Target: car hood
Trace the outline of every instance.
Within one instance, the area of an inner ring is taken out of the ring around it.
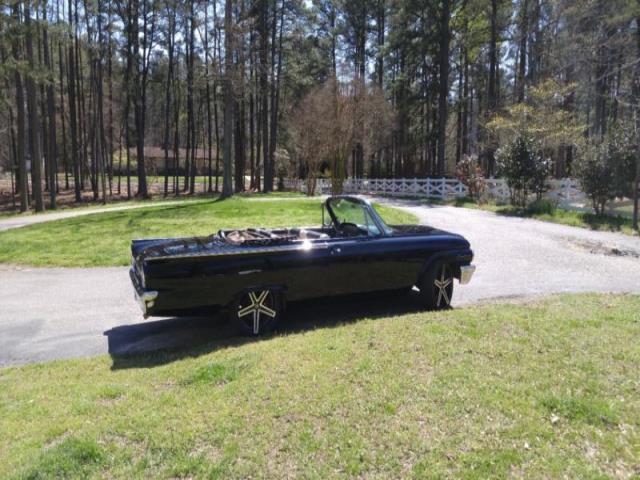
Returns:
[[[392,236],[397,236],[424,235],[439,235],[449,233],[429,226],[423,225],[390,225],[393,230]]]
[[[446,237],[453,241],[459,242],[460,246],[467,248],[469,247],[469,242],[461,235],[442,230],[425,225],[390,225],[393,230],[392,236],[396,237],[415,236],[431,236]]]

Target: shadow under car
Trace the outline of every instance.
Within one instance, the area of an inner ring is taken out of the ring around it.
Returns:
[[[162,365],[184,358],[197,357],[220,349],[266,339],[274,335],[291,334],[321,328],[330,328],[367,318],[374,319],[422,311],[423,307],[416,291],[403,291],[341,297],[303,301],[288,304],[286,313],[273,334],[266,336],[254,337],[240,336],[235,324],[228,319],[225,310],[209,316],[195,316],[171,318],[119,326],[104,332],[108,339],[108,350],[113,362],[112,369],[141,368]]]

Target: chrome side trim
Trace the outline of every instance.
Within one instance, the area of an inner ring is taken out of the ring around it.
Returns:
[[[210,250],[197,253],[166,255],[145,258],[145,262],[150,262],[161,261],[169,259],[177,259],[192,258],[234,256],[259,255],[265,253],[271,253],[289,251],[299,251],[297,250],[308,251],[317,248],[326,248],[329,244],[324,240],[316,241],[308,240],[289,244],[270,247],[234,247],[233,250],[225,251],[212,251]]]
[[[250,274],[263,272],[259,269],[252,269],[254,270],[249,270],[239,271],[238,274],[241,275],[245,275]]]
[[[461,266],[460,269],[460,276],[459,283],[462,284],[468,284],[471,280],[474,273],[476,269],[475,265],[469,264],[471,265]]]

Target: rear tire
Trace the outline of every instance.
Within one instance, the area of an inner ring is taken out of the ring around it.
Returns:
[[[420,291],[420,298],[427,309],[432,310],[441,310],[451,308],[451,303],[453,292],[454,277],[453,270],[447,262],[439,261],[432,266],[423,276],[418,287]]]
[[[275,290],[266,288],[268,289],[258,289],[246,291],[239,294],[230,311],[231,320],[235,322],[238,327],[241,334],[249,336],[257,336],[264,335],[271,332],[277,325],[283,313],[281,293]]]

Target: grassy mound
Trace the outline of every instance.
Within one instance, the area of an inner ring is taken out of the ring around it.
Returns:
[[[503,478],[509,476],[528,478],[568,478],[632,477],[640,467],[640,401],[638,375],[640,368],[640,296],[559,296],[527,305],[489,305],[438,313],[414,313],[317,328],[255,341],[237,339],[210,343],[192,350],[159,353],[153,356],[62,361],[0,370],[0,477],[194,478],[395,478],[410,477]]]

